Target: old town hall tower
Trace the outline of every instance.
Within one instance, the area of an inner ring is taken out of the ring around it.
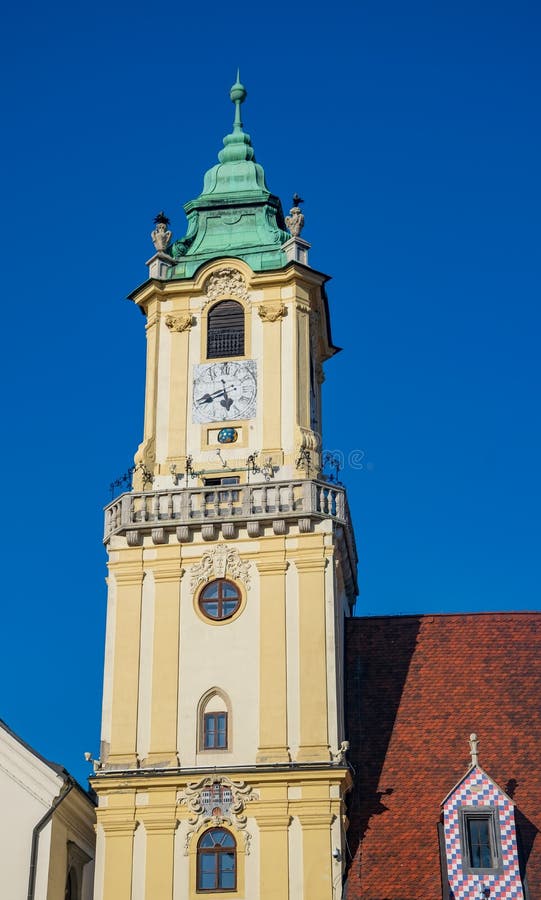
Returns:
[[[243,900],[328,900],[340,896],[345,852],[345,795],[352,783],[346,761],[343,707],[343,633],[356,593],[356,554],[344,489],[321,476],[321,389],[324,363],[337,351],[332,344],[324,275],[310,268],[298,199],[285,222],[279,199],[269,191],[240,116],[246,91],[238,79],[231,90],[236,118],[215,166],[206,173],[202,194],[185,205],[189,228],[181,240],[173,240],[165,214],[157,215],[149,277],[130,297],[146,317],[147,350],[144,431],[136,456],[132,488],[106,508],[105,541],[109,556],[108,607],[101,754],[92,783],[99,797],[95,900],[194,900],[202,895]]]

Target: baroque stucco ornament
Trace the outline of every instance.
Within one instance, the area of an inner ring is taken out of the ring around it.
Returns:
[[[226,297],[231,297],[247,301],[249,297],[244,277],[239,270],[229,267],[223,267],[210,275],[206,283],[205,288],[207,299],[211,301]]]
[[[249,564],[241,559],[236,549],[224,544],[219,544],[203,554],[201,561],[192,568],[191,579],[191,588],[194,592],[201,583],[217,578],[223,578],[227,575],[236,580],[242,581],[248,589],[250,584]]]
[[[187,314],[183,315],[167,315],[165,318],[165,324],[170,331],[179,333],[190,330],[194,322],[193,318],[191,314]]]
[[[284,317],[287,313],[287,309],[284,303],[277,305],[270,305],[262,304],[258,306],[258,314],[263,322],[274,322]]]
[[[243,781],[234,781],[224,776],[219,777],[209,776],[198,782],[189,783],[183,791],[178,794],[177,805],[185,805],[189,811],[184,853],[188,855],[190,842],[193,834],[206,825],[217,826],[224,824],[230,825],[243,834],[246,854],[250,852],[251,835],[247,829],[246,803],[259,799],[259,794]]]

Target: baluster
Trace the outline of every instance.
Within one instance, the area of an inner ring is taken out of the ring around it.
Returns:
[[[173,496],[171,492],[168,492],[167,497],[167,518],[172,520],[173,516]]]
[[[337,492],[336,503],[336,513],[337,517],[343,520],[346,518],[345,511],[344,497],[344,493],[341,491]]]
[[[326,515],[327,510],[326,505],[326,492],[324,488],[320,486],[319,490],[318,505],[318,511]]]
[[[292,482],[290,482],[287,487],[287,507],[289,511],[293,511],[295,507],[294,504],[295,503],[294,498],[294,487]]]
[[[332,489],[329,493],[330,499],[330,513],[332,516],[336,516],[337,500],[337,493],[336,489]]]
[[[151,518],[154,522],[159,519],[159,494],[156,492],[153,496],[151,506]]]
[[[195,513],[194,502],[195,498],[195,494],[191,492],[188,496],[188,515],[191,519],[193,517]]]
[[[226,505],[228,516],[232,515],[233,511],[233,490],[229,489],[226,493]]]
[[[268,512],[267,495],[267,488],[268,487],[264,486],[261,489],[261,504],[262,512],[264,513]]]
[[[190,516],[190,507],[189,509],[190,495],[188,491],[182,491],[178,496],[178,501],[179,517],[181,521],[186,521]]]

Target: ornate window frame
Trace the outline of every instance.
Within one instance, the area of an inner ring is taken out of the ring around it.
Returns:
[[[245,273],[235,267],[226,265],[216,269],[206,278],[200,314],[201,334],[200,357],[201,361],[207,360],[208,334],[208,320],[209,312],[219,303],[225,301],[235,301],[244,309],[244,354],[237,356],[213,357],[211,361],[232,359],[241,360],[251,358],[252,340],[251,336],[252,326],[252,308]]]

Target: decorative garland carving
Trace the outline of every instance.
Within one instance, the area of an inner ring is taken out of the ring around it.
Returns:
[[[229,267],[225,267],[216,271],[209,276],[205,286],[205,290],[207,297],[207,302],[216,300],[225,297],[232,297],[246,301],[250,299],[244,278],[240,271]]]
[[[216,826],[227,824],[243,834],[246,854],[250,852],[251,835],[247,828],[247,816],[245,810],[248,802],[259,799],[259,794],[243,781],[233,781],[225,776],[209,776],[197,782],[191,782],[178,794],[177,805],[185,805],[189,811],[188,826],[184,851],[188,856],[191,837],[205,825]]]
[[[287,309],[284,303],[277,305],[267,305],[263,304],[258,306],[258,314],[263,322],[274,322],[284,317],[287,313]]]
[[[189,331],[194,323],[194,320],[191,314],[186,314],[184,315],[167,315],[165,318],[165,324],[170,331],[180,333],[185,331]]]
[[[204,553],[200,562],[193,566],[191,574],[191,590],[195,591],[201,583],[217,578],[225,578],[226,574],[236,580],[242,581],[248,589],[250,585],[249,564],[241,559],[236,549],[224,544],[219,544]]]

